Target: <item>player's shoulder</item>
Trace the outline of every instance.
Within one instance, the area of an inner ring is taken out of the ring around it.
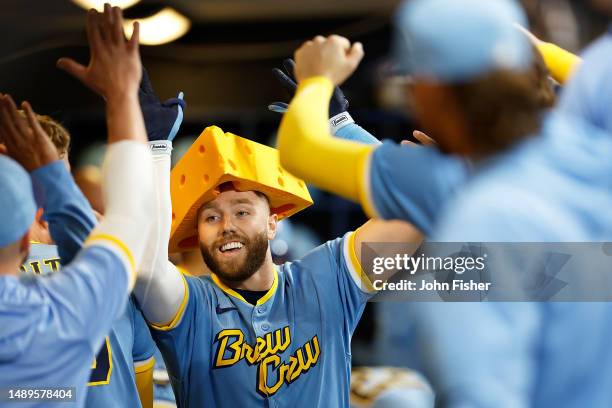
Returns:
[[[344,254],[352,232],[348,232],[343,236],[327,241],[313,249],[300,258],[280,265],[278,267],[279,272],[288,283],[295,282],[297,283],[302,282],[304,277],[312,278],[314,276],[319,276],[330,277],[335,275],[332,271],[339,270],[344,263]]]
[[[377,147],[374,153],[373,159],[376,166],[386,168],[389,172],[400,173],[404,173],[405,166],[409,166],[411,171],[417,171],[422,170],[434,174],[441,174],[453,176],[463,176],[465,172],[470,166],[468,161],[452,155],[444,154],[435,146],[409,146],[399,145],[393,142],[385,141],[381,146]]]
[[[197,303],[205,299],[214,299],[222,295],[223,289],[216,283],[211,275],[206,275],[198,276],[187,274],[183,274],[183,277],[187,286],[188,294],[190,300],[195,299]]]
[[[341,254],[344,245],[352,232],[348,232],[341,237],[329,240],[307,252],[305,255],[298,259],[282,264],[281,268],[286,271],[295,271],[319,267],[323,264],[336,261]]]

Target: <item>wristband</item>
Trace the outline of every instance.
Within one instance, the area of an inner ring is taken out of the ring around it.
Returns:
[[[351,116],[347,111],[345,111],[340,113],[329,119],[330,132],[334,135],[342,128],[346,126],[355,122]]]
[[[154,140],[149,142],[149,147],[151,151],[153,156],[164,155],[170,155],[173,149],[172,141],[168,140]]]

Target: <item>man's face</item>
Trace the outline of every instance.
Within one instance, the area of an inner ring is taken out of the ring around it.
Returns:
[[[276,214],[271,215],[267,199],[252,191],[242,192],[231,190],[221,192],[214,200],[203,205],[199,211],[198,220],[198,232],[200,246],[203,258],[209,269],[225,282],[240,283],[251,277],[262,265],[268,253],[268,241],[274,238],[276,232],[277,218]]]

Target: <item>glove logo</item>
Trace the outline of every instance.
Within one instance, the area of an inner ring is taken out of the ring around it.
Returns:
[[[349,118],[345,115],[343,115],[338,118],[334,119],[332,123],[334,127],[336,127],[344,122],[346,122],[348,119]]]

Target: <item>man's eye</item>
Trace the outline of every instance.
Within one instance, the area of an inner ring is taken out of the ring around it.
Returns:
[[[243,217],[241,216],[246,216],[250,214],[246,211],[239,211],[238,210],[237,215]]]
[[[210,223],[213,222],[217,221],[220,218],[217,216],[210,216],[206,217],[206,222]]]

